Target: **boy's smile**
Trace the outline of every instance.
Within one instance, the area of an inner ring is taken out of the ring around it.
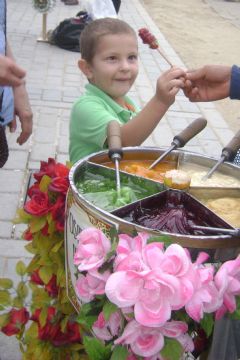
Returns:
[[[135,36],[130,34],[118,34],[116,35],[106,35],[101,38],[96,49],[96,53],[92,60],[91,64],[87,64],[87,76],[90,82],[102,90],[114,99],[118,103],[123,106],[124,104],[124,97],[130,89],[136,79],[138,72],[138,51],[137,40]]]

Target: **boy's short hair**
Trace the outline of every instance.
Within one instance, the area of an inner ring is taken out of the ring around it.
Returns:
[[[126,34],[130,34],[136,37],[136,34],[132,27],[124,21],[118,19],[112,18],[101,18],[103,19],[98,19],[91,22],[85,27],[80,36],[80,49],[81,57],[88,62],[91,63],[96,51],[96,48],[100,38],[107,35]]]

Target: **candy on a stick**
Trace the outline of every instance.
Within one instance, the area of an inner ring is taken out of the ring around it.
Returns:
[[[144,44],[148,44],[151,49],[157,49],[157,50],[160,54],[171,67],[173,66],[169,59],[168,59],[164,53],[160,50],[158,42],[154,35],[150,33],[150,31],[146,28],[143,28],[139,29],[138,33]]]

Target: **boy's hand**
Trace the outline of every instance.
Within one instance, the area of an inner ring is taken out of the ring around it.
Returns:
[[[156,95],[159,101],[163,103],[165,105],[169,107],[174,101],[175,97],[179,90],[185,86],[185,82],[186,74],[184,70],[176,67],[172,67],[172,68],[165,72],[158,78],[156,90]]]

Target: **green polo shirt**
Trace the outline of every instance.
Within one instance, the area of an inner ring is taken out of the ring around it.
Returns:
[[[117,104],[114,100],[101,90],[92,84],[87,84],[85,88],[86,90],[85,94],[78,99],[74,104],[72,109],[70,123],[70,134],[69,151],[71,163],[75,163],[80,159],[92,153],[100,151],[106,148],[107,128],[108,123],[112,120],[117,120],[121,124],[127,123],[132,116],[136,114],[136,110],[134,112],[126,109]],[[130,98],[126,96],[125,99],[127,104],[129,104],[135,109],[137,108]]]

